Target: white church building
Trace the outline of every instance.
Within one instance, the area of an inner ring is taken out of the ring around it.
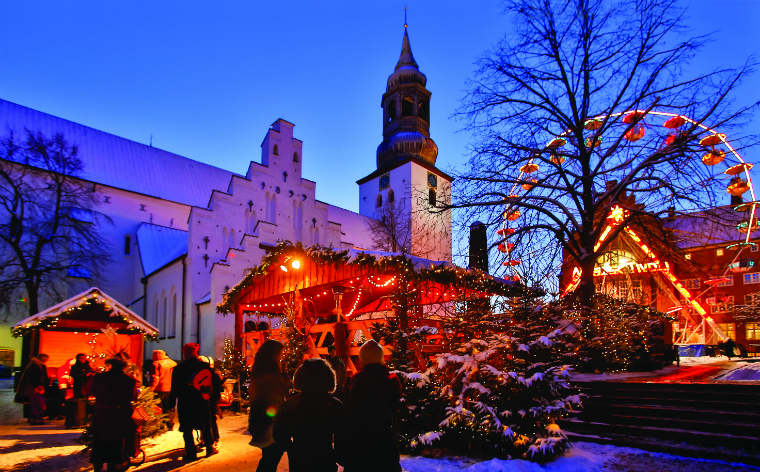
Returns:
[[[266,250],[281,240],[338,248],[378,249],[378,233],[389,213],[395,214],[392,223],[407,228],[400,250],[429,259],[452,261],[451,218],[448,212],[434,212],[443,203],[449,203],[452,178],[436,167],[437,147],[429,133],[429,91],[411,51],[405,30],[401,55],[382,97],[383,140],[377,149],[376,167],[368,167],[368,175],[359,180],[359,214],[315,199],[316,182],[302,175],[302,159],[319,159],[327,156],[303,156],[302,143],[294,134],[294,124],[282,119],[275,120],[262,141],[260,162],[252,161],[242,173],[226,170],[0,99],[0,136],[12,130],[20,134],[26,129],[50,136],[60,132],[69,143],[77,146],[85,168],[77,177],[91,185],[99,203],[92,210],[104,214],[111,222],[99,223],[98,231],[110,243],[111,261],[101,280],[81,280],[81,290],[95,285],[159,329],[160,339],[145,346],[146,353],[163,348],[171,357],[179,358],[182,343],[199,342],[201,353],[221,358],[224,339],[234,337],[234,317],[215,313],[225,291],[240,281],[250,268],[259,264]],[[0,347],[15,349],[15,365],[21,361],[21,340],[10,336],[9,327],[27,315],[22,304],[16,302],[0,330]],[[41,300],[42,309],[61,300]]]

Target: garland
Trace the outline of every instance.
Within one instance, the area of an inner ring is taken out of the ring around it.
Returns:
[[[370,269],[375,272],[402,274],[409,281],[415,283],[432,282],[444,285],[461,287],[494,295],[507,296],[524,295],[528,292],[533,292],[538,296],[544,294],[536,289],[530,289],[519,283],[507,283],[503,280],[495,278],[484,272],[474,269],[466,269],[453,266],[441,265],[418,269],[406,255],[378,256],[366,253],[358,253],[352,258],[348,250],[341,250],[320,246],[305,247],[299,243],[292,243],[288,241],[281,241],[264,256],[260,265],[251,269],[247,275],[236,285],[226,292],[221,303],[217,305],[216,312],[224,314],[234,312],[234,305],[239,296],[259,279],[267,274],[271,266],[279,266],[285,257],[306,258],[318,264],[335,266],[344,265]]]
[[[83,299],[78,305],[70,307],[56,315],[43,318],[34,323],[28,323],[21,326],[13,327],[11,331],[14,337],[19,337],[29,333],[34,329],[55,329],[61,317],[75,316],[85,312],[93,312],[102,313],[107,317],[117,323],[125,323],[128,327],[118,330],[119,333],[130,334],[143,334],[147,340],[157,341],[159,337],[139,328],[130,321],[126,316],[120,315],[108,304],[96,295]]]

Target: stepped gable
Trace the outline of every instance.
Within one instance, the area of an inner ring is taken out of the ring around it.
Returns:
[[[23,136],[24,130],[39,131],[49,136],[60,132],[70,144],[79,146],[79,157],[84,163],[83,172],[78,176],[86,180],[109,186],[184,204],[206,207],[212,190],[217,189],[225,190],[228,186],[230,179],[235,173],[153,147],[130,140],[4,100],[0,99],[0,135],[6,135],[10,129],[19,137]]]

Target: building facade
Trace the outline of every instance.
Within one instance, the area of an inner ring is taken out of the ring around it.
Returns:
[[[383,97],[384,137],[377,154],[377,168],[360,181],[359,213],[314,199],[317,183],[302,176],[303,153],[301,141],[294,136],[294,124],[280,118],[272,124],[262,140],[260,162],[251,161],[244,173],[236,173],[110,134],[0,99],[0,124],[1,132],[31,130],[50,136],[60,132],[69,143],[77,145],[84,168],[78,178],[92,187],[97,203],[91,210],[108,217],[97,228],[108,244],[112,259],[103,276],[96,280],[84,278],[71,285],[79,292],[94,284],[158,328],[161,339],[146,346],[146,352],[161,348],[177,359],[183,342],[199,342],[202,353],[221,357],[225,339],[234,337],[234,317],[215,313],[225,291],[241,280],[247,269],[258,265],[266,250],[282,240],[339,248],[378,249],[391,222],[410,228],[402,252],[451,262],[451,222],[449,214],[428,211],[450,201],[450,177],[436,168],[437,149],[429,134],[429,93],[425,87],[426,80],[412,56],[408,35],[405,30],[401,56]],[[0,326],[0,346],[16,351],[14,364],[19,365],[21,341],[10,336],[8,326],[29,315],[20,300],[7,308],[6,327]],[[382,222],[385,212],[399,214],[399,218]],[[43,300],[43,309],[61,300]]]

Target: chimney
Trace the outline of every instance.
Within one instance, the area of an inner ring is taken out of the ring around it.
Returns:
[[[470,225],[469,256],[468,268],[473,269],[478,269],[484,272],[488,273],[489,269],[488,253],[487,248],[487,242],[486,225],[481,222],[477,221]]]

